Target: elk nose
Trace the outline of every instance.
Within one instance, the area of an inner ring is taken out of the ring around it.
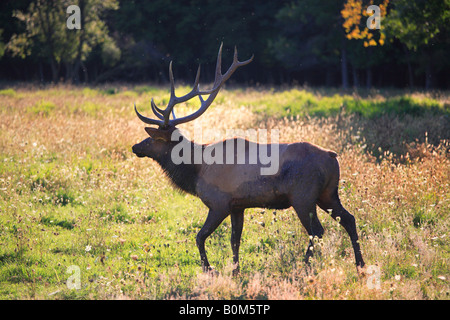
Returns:
[[[139,149],[138,145],[136,144],[137,145],[133,145],[132,150],[132,152],[136,154],[137,156],[141,156],[142,153]]]

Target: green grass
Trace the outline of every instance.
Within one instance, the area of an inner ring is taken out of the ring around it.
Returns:
[[[47,116],[56,108],[56,105],[54,103],[47,101],[40,101],[30,108],[30,111],[33,113],[42,115]]]
[[[15,97],[16,95],[16,91],[14,89],[10,88],[6,89],[4,89],[0,90],[0,96],[2,96]]]
[[[321,116],[326,117],[331,116],[335,116],[343,112],[360,115],[366,118],[372,118],[379,117],[383,115],[402,115],[422,116],[426,113],[445,115],[450,115],[450,104],[425,96],[421,96],[417,97],[405,94],[395,95],[391,97],[383,98],[362,98],[358,96],[354,96],[338,94],[327,95],[321,96],[307,90],[293,89],[274,93],[268,96],[264,94],[245,102],[253,107],[255,111],[270,116],[282,117],[291,116]]]
[[[136,119],[132,106],[135,101],[141,110],[150,112],[149,102],[152,96],[160,104],[168,100],[168,90],[155,87],[115,87],[113,92],[106,88],[55,87],[41,90],[14,88],[16,94],[4,95],[0,121],[0,285],[0,299],[111,299],[115,298],[150,299],[184,298],[227,299],[448,299],[450,246],[448,231],[450,200],[448,174],[448,132],[444,118],[448,111],[446,95],[440,99],[414,94],[398,93],[363,98],[329,92],[314,93],[307,90],[267,91],[223,91],[203,119],[203,127],[210,122],[223,129],[238,125],[245,128],[278,127],[283,141],[307,140],[338,151],[342,178],[340,193],[343,204],[356,218],[365,260],[370,265],[378,265],[381,270],[381,288],[376,290],[366,287],[367,276],[356,274],[350,242],[344,230],[324,212],[318,213],[326,232],[308,272],[303,263],[303,256],[309,239],[293,210],[250,209],[246,211],[241,250],[241,276],[232,278],[232,255],[230,245],[231,223],[229,217],[208,239],[206,244],[209,261],[220,274],[214,277],[202,274],[195,238],[206,217],[207,209],[198,198],[174,191],[155,163],[148,159],[139,159],[131,153],[131,146],[146,137],[143,124]],[[68,289],[67,284],[71,265],[80,268],[81,290]],[[409,161],[400,161],[384,150],[396,150]],[[195,109],[195,104],[186,104],[180,109]],[[281,117],[296,115],[290,120]]]

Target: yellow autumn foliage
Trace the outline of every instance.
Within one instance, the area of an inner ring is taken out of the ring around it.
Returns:
[[[366,47],[371,46],[384,45],[385,41],[385,35],[381,27],[379,31],[379,36],[378,43],[374,36],[375,32],[369,30],[366,26],[366,19],[362,19],[362,17],[369,17],[372,15],[371,11],[367,12],[367,8],[371,5],[373,5],[373,0],[368,1],[360,0],[347,0],[341,12],[341,16],[344,18],[343,27],[346,33],[346,38],[350,40],[353,39],[357,39],[364,40],[363,45]],[[380,9],[380,15],[382,18],[386,16],[387,7],[389,0],[383,0],[383,3],[378,5]],[[368,2],[365,6],[363,2]]]

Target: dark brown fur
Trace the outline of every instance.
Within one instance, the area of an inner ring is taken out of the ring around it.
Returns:
[[[197,235],[197,245],[199,249],[203,268],[206,272],[210,268],[204,245],[206,239],[221,223],[231,213],[232,231],[231,241],[233,253],[233,260],[238,271],[239,265],[239,247],[243,224],[243,213],[246,208],[259,207],[278,209],[293,207],[309,235],[321,238],[324,230],[317,217],[316,205],[325,210],[331,210],[331,217],[335,219],[340,218],[340,222],[351,238],[357,266],[365,266],[360,250],[354,217],[343,208],[338,197],[339,167],[336,153],[305,142],[288,144],[279,144],[279,167],[276,174],[268,176],[258,174],[262,163],[252,164],[191,164],[174,164],[171,158],[171,151],[179,141],[171,141],[170,136],[176,128],[172,127],[168,129],[145,128],[150,137],[133,147],[133,152],[140,157],[146,156],[156,160],[174,185],[179,189],[199,197],[209,209],[208,216],[204,225]],[[206,149],[213,144],[199,145],[189,141],[192,152],[196,148]],[[305,257],[306,262],[312,254],[310,242]],[[255,142],[245,141],[246,150]],[[268,145],[270,151],[275,145]],[[241,138],[234,138],[234,143]],[[226,140],[217,143],[226,143]]]

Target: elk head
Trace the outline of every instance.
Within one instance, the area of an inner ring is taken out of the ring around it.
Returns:
[[[132,147],[132,151],[139,157],[149,157],[155,159],[159,159],[163,155],[168,153],[172,144],[171,141],[171,136],[176,127],[171,126],[166,129],[158,128],[146,127],[145,129],[150,137],[137,144]]]
[[[235,48],[233,62],[225,74],[222,74],[221,68],[222,52],[222,43],[219,50],[217,59],[214,84],[212,89],[202,91],[199,86],[200,74],[200,65],[198,68],[193,88],[190,92],[183,96],[178,97],[175,93],[174,77],[172,70],[172,62],[170,62],[169,69],[169,76],[171,85],[170,98],[167,107],[163,110],[157,107],[152,98],[151,103],[152,110],[157,119],[149,118],[142,115],[138,112],[135,104],[135,111],[140,120],[147,124],[159,126],[156,128],[149,127],[145,128],[150,137],[140,143],[133,146],[133,152],[139,157],[147,156],[156,159],[170,150],[172,145],[171,141],[171,137],[176,125],[191,121],[201,116],[208,108],[212,103],[219,92],[223,84],[228,80],[238,67],[246,65],[253,60],[253,56],[249,59],[242,62],[238,61],[236,46]],[[201,103],[200,108],[193,113],[180,118],[176,118],[174,110],[175,105],[188,101],[194,97],[198,97]],[[205,101],[202,96],[209,95]]]

